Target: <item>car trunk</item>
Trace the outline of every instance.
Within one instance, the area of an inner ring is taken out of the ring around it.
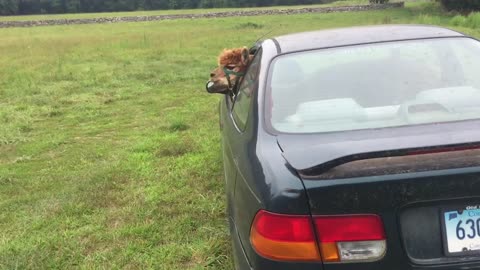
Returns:
[[[387,251],[384,258],[376,262],[354,264],[356,269],[430,269],[433,265],[440,269],[451,269],[460,265],[466,269],[473,267],[480,267],[480,253],[466,252],[458,254],[449,253],[445,223],[449,222],[447,213],[457,213],[452,211],[463,210],[469,207],[473,208],[480,204],[480,151],[476,144],[467,144],[474,147],[453,147],[448,150],[436,148],[415,149],[410,152],[399,152],[391,151],[377,158],[371,156],[348,159],[339,158],[341,161],[327,167],[317,166],[313,168],[296,168],[304,182],[309,199],[312,215],[378,214],[384,223],[387,241]],[[291,149],[290,138],[279,138],[279,144],[286,153]],[[325,264],[325,269],[351,269],[352,264]],[[355,156],[355,149],[351,149],[350,156]],[[289,162],[293,156],[284,155]],[[311,158],[315,153],[305,152]],[[480,236],[480,226],[476,229]],[[296,160],[295,164],[300,164],[300,160]],[[304,140],[305,145],[310,140]],[[366,141],[367,145],[373,141]]]
[[[401,257],[414,264],[426,265],[465,261],[465,256],[446,257],[444,250],[444,244],[442,229],[441,213],[443,209],[458,208],[480,203],[480,168],[476,167],[475,169],[457,169],[425,173],[411,173],[382,176],[341,179],[321,180],[308,179],[304,181],[313,215],[366,214],[377,214],[382,217],[387,235],[388,250],[386,260]],[[479,256],[468,259],[478,260]],[[398,254],[392,254],[392,250]]]

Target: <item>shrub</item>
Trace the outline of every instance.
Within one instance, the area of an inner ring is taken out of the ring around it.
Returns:
[[[476,28],[480,28],[480,13],[478,12],[474,12],[472,13],[471,13],[467,16],[458,15],[454,17],[450,20],[450,25],[464,27],[475,29]]]
[[[372,4],[380,4],[387,3],[390,1],[388,0],[370,0],[368,1]]]
[[[480,0],[436,0],[441,2],[444,7],[449,10],[468,11],[480,10]]]
[[[458,15],[454,17],[450,20],[450,24],[454,26],[464,26],[466,23],[466,17],[461,15]]]
[[[480,13],[476,12],[477,13],[473,13],[469,14],[469,15],[466,20],[466,26],[470,28],[476,29],[480,28]]]

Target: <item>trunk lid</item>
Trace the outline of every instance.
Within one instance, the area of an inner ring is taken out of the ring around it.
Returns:
[[[465,121],[456,123],[427,125],[398,128],[392,128],[335,133],[315,134],[281,134],[277,135],[278,144],[282,148],[284,157],[291,166],[298,171],[308,173],[323,172],[342,164],[354,161],[383,157],[403,156],[416,153],[436,151],[437,148],[456,150],[460,148],[480,148],[480,126],[478,122]]]

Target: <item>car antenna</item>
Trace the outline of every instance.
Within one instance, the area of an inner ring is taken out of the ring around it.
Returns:
[[[258,42],[265,37],[270,34],[274,31],[279,27],[281,26],[278,26],[274,28],[264,34],[257,39],[253,44],[254,45],[258,43],[256,42]]]

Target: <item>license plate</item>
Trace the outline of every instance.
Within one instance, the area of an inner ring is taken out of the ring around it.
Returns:
[[[457,210],[447,211],[443,212],[444,244],[446,241],[445,250],[448,255],[465,255],[477,253],[480,253],[480,206],[468,206]]]

